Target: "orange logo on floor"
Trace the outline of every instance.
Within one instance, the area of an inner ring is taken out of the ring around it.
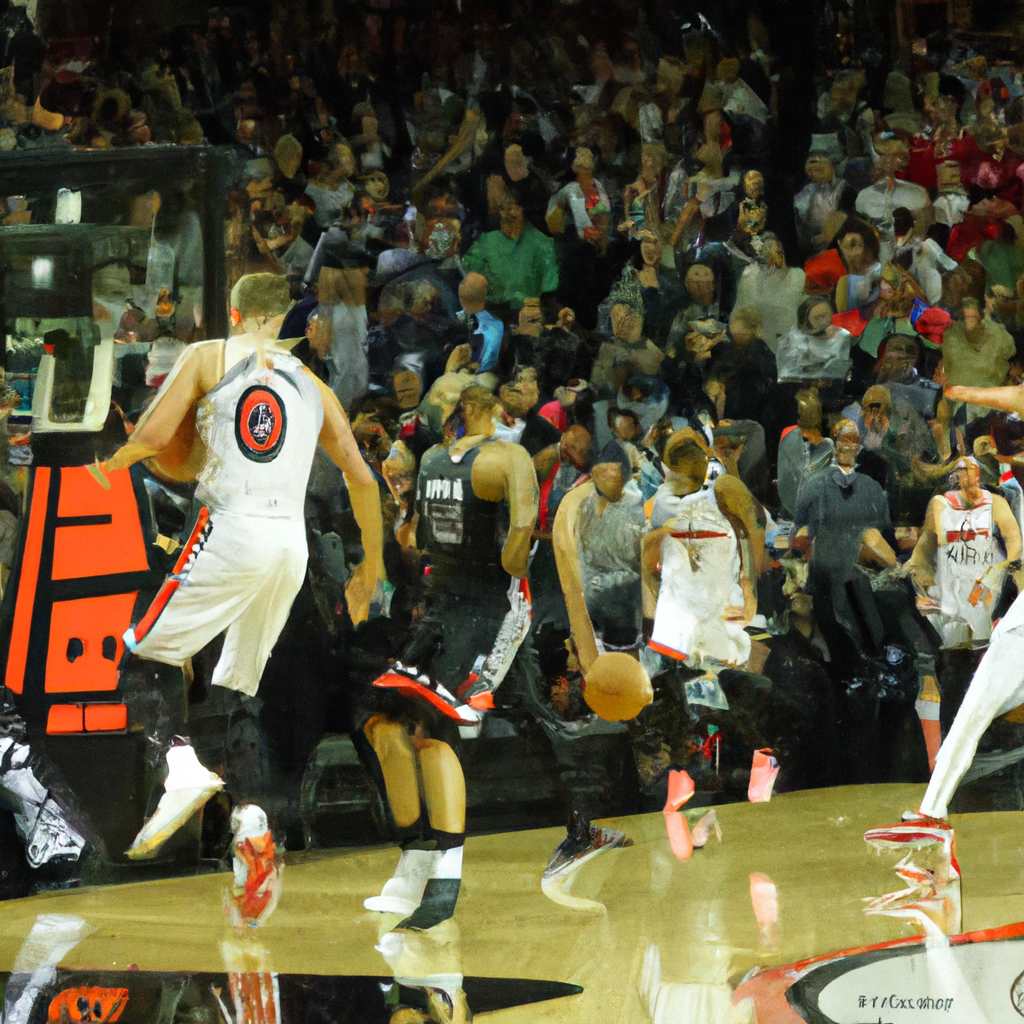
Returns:
[[[90,986],[78,986],[63,991],[51,1001],[48,1012],[48,1021],[68,1021],[78,1024],[82,1022],[114,1022],[119,1020],[129,998],[129,990],[125,988],[106,988]]]

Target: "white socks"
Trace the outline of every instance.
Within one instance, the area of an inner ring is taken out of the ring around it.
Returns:
[[[403,851],[393,876],[385,884],[380,895],[364,900],[364,907],[369,910],[384,913],[411,914],[420,904],[428,878],[432,876],[436,861],[444,854],[440,851],[430,851],[415,849],[408,849]]]

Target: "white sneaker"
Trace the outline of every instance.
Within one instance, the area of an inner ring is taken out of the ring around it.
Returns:
[[[148,859],[156,855],[163,843],[181,827],[210,797],[224,786],[224,781],[200,763],[190,744],[172,746],[167,752],[168,775],[164,785],[164,792],[154,813],[145,823],[126,854],[131,859]]]
[[[426,884],[440,855],[438,851],[409,849],[403,851],[393,876],[385,884],[380,895],[366,899],[363,905],[367,910],[383,913],[394,913],[408,916],[418,908],[422,900]]]

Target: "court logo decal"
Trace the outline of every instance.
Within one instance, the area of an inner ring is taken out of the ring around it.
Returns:
[[[1017,1013],[1024,1017],[1024,971],[1015,980],[1011,987],[1010,996],[1013,1006]]]

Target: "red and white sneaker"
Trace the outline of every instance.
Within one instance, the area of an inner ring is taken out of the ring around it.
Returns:
[[[864,833],[864,840],[878,849],[899,849],[903,848],[922,849],[928,846],[939,845],[947,846],[952,854],[955,830],[947,820],[932,818],[908,811],[901,822],[891,825],[870,829]]]
[[[910,853],[896,866],[897,875],[911,884],[909,888],[880,897],[869,906],[868,912],[915,918],[919,910],[936,923],[945,934],[955,934],[960,928],[960,870],[956,857],[954,829],[947,820],[931,818],[911,811],[900,823],[868,830],[863,838],[881,854],[882,850],[933,851],[919,855],[928,861],[916,864]]]

